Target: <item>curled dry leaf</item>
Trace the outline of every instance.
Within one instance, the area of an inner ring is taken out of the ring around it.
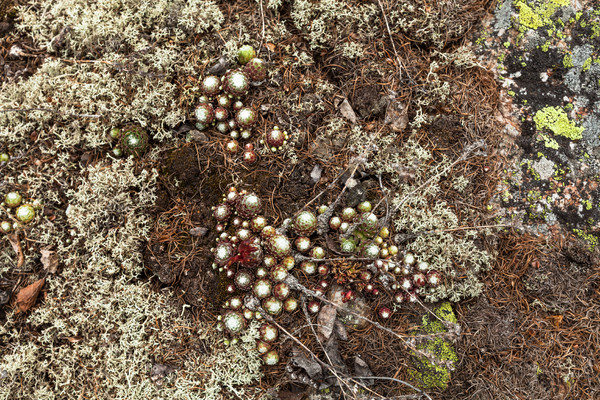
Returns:
[[[41,252],[41,262],[45,270],[52,274],[56,273],[58,264],[58,258],[57,253],[53,251],[48,249],[43,249],[39,252]]]
[[[333,331],[334,324],[336,319],[337,311],[336,306],[328,304],[322,307],[317,319],[318,324],[317,331],[322,340],[327,340],[331,335]]]
[[[393,101],[389,103],[387,108],[384,122],[389,125],[394,131],[398,132],[403,131],[406,127],[408,122],[407,107],[403,104],[397,101]]]
[[[17,295],[16,302],[17,312],[26,312],[34,305],[38,295],[41,289],[45,282],[45,278],[43,278],[20,290]]]
[[[357,118],[355,113],[347,99],[344,99],[339,108],[340,111],[343,116],[349,121],[354,124],[357,122]]]
[[[17,255],[17,268],[19,268],[23,266],[25,260],[24,256],[17,232],[16,232],[11,233],[6,235],[13,249]]]

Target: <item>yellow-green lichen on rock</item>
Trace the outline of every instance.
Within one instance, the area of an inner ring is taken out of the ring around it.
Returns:
[[[519,31],[524,32],[530,29],[537,29],[541,27],[554,25],[551,18],[556,11],[561,7],[570,5],[569,0],[543,0],[539,1],[523,0],[517,0],[513,3],[518,10]]]
[[[533,117],[537,129],[541,138],[545,143],[546,147],[558,148],[557,142],[544,134],[543,131],[550,131],[555,135],[563,136],[571,140],[578,140],[582,138],[583,127],[577,127],[574,121],[569,120],[567,113],[562,109],[558,107],[551,107],[549,106],[537,111]]]
[[[427,314],[422,317],[422,324],[419,334],[434,335],[431,339],[426,340],[417,345],[416,348],[434,357],[437,362],[433,363],[425,356],[414,354],[412,359],[413,367],[409,372],[417,385],[423,389],[445,389],[450,381],[454,363],[459,360],[452,342],[441,337],[435,337],[435,334],[439,334],[448,332],[442,321]],[[457,320],[450,302],[444,301],[433,310],[436,316],[442,320],[456,324]]]

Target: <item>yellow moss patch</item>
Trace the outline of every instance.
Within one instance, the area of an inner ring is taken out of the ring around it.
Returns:
[[[440,337],[436,337],[417,345],[417,349],[426,352],[435,357],[438,363],[434,364],[427,357],[414,355],[413,360],[413,369],[409,372],[415,382],[423,389],[446,389],[451,377],[451,371],[454,364],[458,359],[453,343]],[[424,315],[422,321],[421,334],[430,334],[443,333],[447,331],[442,322],[428,315]],[[451,302],[445,301],[434,310],[435,314],[441,319],[453,323],[457,323],[457,320],[453,312]]]

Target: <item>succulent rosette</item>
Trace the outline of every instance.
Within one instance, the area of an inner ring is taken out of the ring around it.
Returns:
[[[128,127],[123,130],[123,134],[120,140],[120,147],[123,152],[127,155],[132,155],[137,157],[142,154],[147,150],[149,141],[149,137],[147,133],[142,129],[138,127]]]
[[[260,298],[258,299],[263,299],[268,297],[271,295],[272,285],[270,281],[266,279],[258,279],[260,280],[256,280],[253,287],[253,291],[256,297]]]
[[[36,215],[34,207],[30,204],[23,204],[18,207],[15,212],[15,216],[18,221],[25,223],[31,222],[35,217]]]
[[[220,79],[216,76],[212,75],[208,75],[202,79],[201,83],[200,88],[203,94],[208,97],[211,98],[219,94],[221,87],[221,83]]]
[[[291,290],[288,284],[284,282],[278,282],[273,288],[273,293],[274,297],[278,299],[283,301],[284,300],[288,297],[291,292]]]
[[[6,194],[4,198],[4,202],[6,206],[12,208],[17,207],[21,204],[22,200],[22,197],[20,193],[15,191],[16,192],[10,192]]]
[[[271,343],[275,341],[278,337],[278,332],[277,328],[273,325],[269,323],[264,323],[259,329],[259,336],[260,340],[266,343]]]
[[[254,193],[248,193],[250,194],[245,194],[240,197],[237,204],[237,211],[240,216],[245,219],[249,219],[255,217],[262,209],[262,202],[258,196]]]
[[[267,365],[271,366],[276,365],[279,363],[279,355],[277,351],[275,350],[271,350],[262,355],[263,362]]]
[[[302,211],[297,214],[293,221],[293,228],[295,232],[299,235],[308,237],[316,231],[318,225],[317,218],[315,214],[309,211]]]
[[[243,65],[248,63],[250,61],[256,57],[256,52],[254,48],[252,46],[248,45],[242,45],[238,50],[238,60],[239,64]]]
[[[267,76],[267,66],[266,62],[262,59],[258,58],[253,58],[244,66],[244,71],[251,80],[256,82],[265,80]]]
[[[234,279],[234,283],[237,289],[244,291],[250,290],[252,286],[253,282],[253,275],[249,271],[241,269],[235,275]]]
[[[273,316],[277,316],[281,313],[283,309],[283,305],[282,301],[274,297],[270,297],[263,300],[262,305],[263,309],[268,313]]]
[[[228,311],[223,318],[223,323],[225,328],[229,333],[233,335],[237,335],[241,333],[245,329],[246,325],[245,319],[242,314],[236,311]]]
[[[256,112],[252,108],[248,107],[242,107],[235,113],[235,119],[239,127],[243,129],[248,129],[255,125],[257,118]]]
[[[265,142],[272,151],[275,151],[282,147],[285,144],[288,137],[287,133],[276,126],[271,130],[267,131],[265,134]]]
[[[219,242],[215,248],[215,256],[214,260],[217,265],[221,267],[227,264],[230,259],[235,256],[235,252],[232,244],[228,242]]]
[[[218,107],[214,109],[214,116],[217,121],[225,121],[229,117],[229,113],[226,108],[220,107]],[[229,125],[228,123],[228,127],[229,129]]]
[[[248,91],[250,86],[248,77],[243,71],[239,70],[230,70],[222,77],[222,83],[223,91],[229,95],[233,97],[241,97],[246,95]]]
[[[275,234],[270,236],[265,239],[265,245],[267,252],[279,259],[289,256],[291,253],[291,244],[288,238],[281,234]]]
[[[217,206],[216,206],[213,212],[213,216],[218,222],[222,222],[227,221],[230,217],[232,213],[230,206],[227,203],[223,203]]]

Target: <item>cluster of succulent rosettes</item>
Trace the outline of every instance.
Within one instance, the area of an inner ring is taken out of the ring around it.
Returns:
[[[331,262],[318,262],[325,257],[324,250],[319,247],[311,247],[309,236],[317,229],[319,217],[313,216],[304,211],[296,215],[292,225],[295,232],[299,235],[295,242],[296,248],[299,252],[308,254],[311,259],[302,262],[299,268],[308,275],[318,274],[321,279],[314,290],[324,295],[332,283],[342,287],[342,302],[354,301],[359,295],[377,296],[384,290],[392,295],[394,303],[399,304],[418,301],[419,295],[426,294],[442,283],[443,278],[441,273],[430,266],[427,262],[418,260],[416,256],[410,253],[400,253],[398,247],[391,241],[389,229],[374,212],[372,204],[368,201],[363,201],[355,207],[342,207],[338,212],[331,213],[328,206],[319,207],[318,214],[329,218],[327,235],[338,244],[337,254]],[[390,308],[383,306],[379,311],[380,318],[387,319],[391,314]],[[315,313],[319,309],[315,305]]]
[[[419,261],[415,255],[407,252],[400,255],[393,260],[376,260],[374,264],[379,274],[384,274],[389,278],[388,283],[389,288],[393,291],[393,302],[398,305],[405,303],[413,303],[418,301],[420,296],[425,295],[443,283],[443,274],[429,265],[426,261]]]
[[[223,305],[223,312],[219,317],[219,328],[228,333],[232,339],[227,339],[227,343],[235,343],[239,334],[251,320],[259,320],[263,323],[260,329],[260,339],[257,343],[257,350],[262,354],[265,364],[272,365],[279,361],[279,356],[273,345],[278,336],[277,328],[265,320],[261,310],[274,318],[285,312],[291,313],[297,310],[299,304],[286,280],[289,273],[295,268],[295,260],[292,254],[292,243],[286,235],[279,232],[267,222],[267,218],[262,215],[263,207],[262,201],[256,194],[230,187],[222,202],[213,208],[213,215],[216,221],[215,230],[220,233],[212,250],[214,254],[213,268],[219,270],[226,281],[225,288],[227,298]],[[248,306],[249,300],[254,300],[261,308]]]
[[[307,304],[308,312],[315,315],[321,310],[321,299],[327,297],[330,289],[335,288],[334,296],[341,295],[341,302],[351,302],[360,297],[375,297],[385,291],[392,300],[391,304],[381,305],[377,311],[379,318],[386,319],[390,317],[395,306],[405,303],[416,302],[418,298],[442,283],[443,276],[426,262],[409,253],[401,253],[389,239],[390,231],[373,212],[371,202],[362,202],[356,207],[342,207],[336,215],[328,206],[321,206],[315,211],[303,209],[287,220],[277,229],[262,215],[263,207],[262,201],[257,194],[231,188],[224,196],[222,202],[212,209],[216,223],[215,230],[220,234],[213,249],[214,257],[213,268],[218,269],[225,281],[226,298],[218,327],[229,334],[228,343],[233,343],[251,320],[262,320],[261,335],[256,349],[263,354],[265,363],[271,365],[278,362],[279,356],[273,344],[278,335],[277,328],[268,320],[298,310],[297,294],[290,288],[291,280],[301,281],[309,291],[305,293],[312,297]],[[318,243],[327,243],[327,248],[321,247]]]
[[[127,156],[131,155],[137,157],[145,153],[148,148],[149,141],[149,137],[145,130],[138,126],[132,125],[122,128],[112,128],[109,135],[118,142],[113,149],[113,154],[118,157],[125,155]]]
[[[7,233],[23,228],[23,224],[27,224],[34,220],[36,216],[36,212],[40,210],[42,207],[40,202],[35,200],[29,202],[25,202],[22,195],[17,191],[12,191],[7,193],[6,193],[1,204],[4,209],[9,213],[10,220],[6,220],[0,221],[0,232]],[[15,215],[11,215],[13,211]]]
[[[222,134],[229,134],[231,139],[226,143],[225,148],[231,155],[239,152],[241,148],[239,141],[252,139],[252,130],[256,123],[258,118],[257,112],[251,107],[244,104],[244,98],[250,89],[252,81],[259,82],[266,78],[267,69],[265,61],[256,57],[256,53],[251,46],[245,45],[238,50],[238,61],[241,67],[229,70],[220,78],[214,75],[203,76],[200,81],[200,88],[201,94],[194,112],[197,129],[204,130],[213,127]],[[257,160],[252,144],[246,144],[242,158],[244,162],[253,163]]]
[[[390,233],[388,227],[384,226],[377,215],[372,212],[372,204],[368,201],[363,201],[356,207],[345,207],[341,209],[339,213],[331,216],[329,220],[329,228],[337,233],[340,250],[343,254],[352,255],[375,260],[379,258],[384,259],[388,259],[398,254],[398,248],[389,239]]]

